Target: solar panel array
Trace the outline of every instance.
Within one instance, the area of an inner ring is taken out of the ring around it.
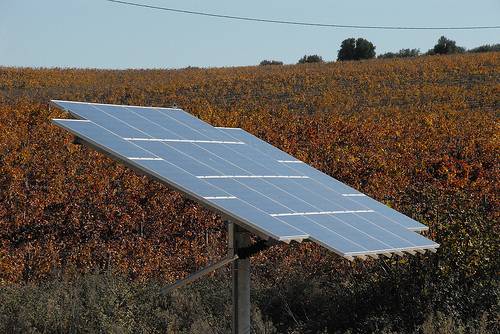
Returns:
[[[396,254],[434,251],[439,245],[415,232],[425,230],[426,226],[384,205],[293,157],[239,128],[216,128],[179,109],[112,105],[52,100],[53,104],[71,113],[77,119],[54,119],[54,123],[69,131],[85,142],[132,167],[158,179],[261,236],[287,242],[309,239],[347,258]]]

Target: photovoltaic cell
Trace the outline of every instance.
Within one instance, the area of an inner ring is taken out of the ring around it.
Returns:
[[[417,250],[436,249],[439,245],[413,231],[425,230],[425,226],[317,170],[241,129],[231,128],[216,128],[179,109],[109,105],[64,101],[51,101],[57,106],[71,113],[78,120],[54,120],[55,124],[71,132],[85,142],[132,167],[156,178],[239,224],[262,236],[284,241],[310,239],[347,258],[358,256]]]

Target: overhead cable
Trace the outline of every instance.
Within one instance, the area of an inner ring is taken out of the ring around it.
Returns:
[[[381,30],[473,30],[496,29],[500,29],[500,25],[480,26],[397,26],[359,25],[338,24],[309,22],[287,20],[269,19],[241,16],[228,15],[213,13],[165,7],[133,2],[116,0],[103,0],[105,1],[125,5],[179,13],[209,17],[233,20],[248,21],[266,23],[301,26],[336,28],[364,29]]]

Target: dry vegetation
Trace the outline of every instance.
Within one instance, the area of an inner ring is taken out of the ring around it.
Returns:
[[[49,123],[50,118],[67,116],[47,105],[50,98],[108,103],[167,106],[174,104],[215,125],[243,128],[354,187],[430,226],[429,236],[443,245],[437,254],[398,259],[374,260],[350,264],[312,244],[275,247],[254,258],[255,305],[270,319],[257,321],[262,331],[329,332],[439,332],[448,325],[452,331],[494,331],[498,329],[499,284],[499,168],[500,52],[327,64],[209,69],[105,71],[101,70],[0,68],[0,288],[0,299],[5,298],[2,316],[20,315],[30,303],[21,302],[23,293],[48,280],[81,280],[77,274],[107,270],[139,284],[175,280],[223,254],[225,230],[219,218],[161,185],[139,176],[95,152],[73,144],[70,136]],[[213,285],[199,287],[200,296],[223,287],[223,274]],[[220,305],[208,307],[206,319],[218,319]],[[159,329],[164,322],[183,324],[157,311]],[[172,331],[194,331],[193,319],[189,324]],[[212,323],[214,332],[224,332],[225,325]],[[138,321],[140,313],[132,313],[131,321]],[[53,289],[57,294],[71,283]],[[32,320],[26,328],[39,327]],[[38,302],[55,304],[41,297]],[[224,292],[220,303],[228,303]]]

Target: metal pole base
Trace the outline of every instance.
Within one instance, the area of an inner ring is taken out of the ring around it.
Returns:
[[[251,332],[250,319],[250,258],[248,257],[243,259],[236,259],[232,264],[232,298],[233,302],[232,323],[232,334],[246,334]],[[236,254],[238,249],[248,247],[250,244],[250,234],[240,227],[230,222],[228,226],[229,238],[229,254],[227,255],[233,256]]]

